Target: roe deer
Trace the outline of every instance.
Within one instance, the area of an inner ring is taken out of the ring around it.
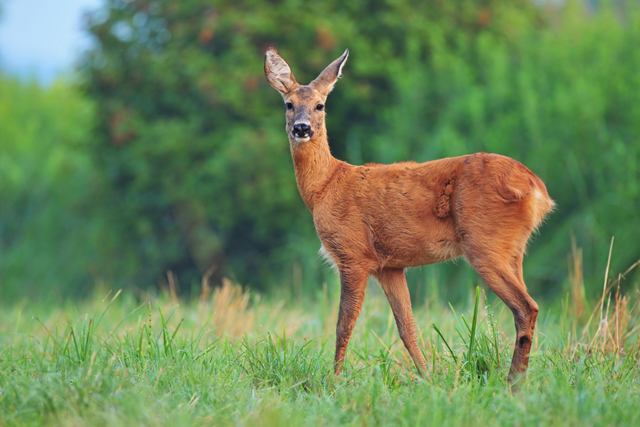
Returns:
[[[274,48],[269,48],[265,55],[265,74],[270,85],[282,94],[286,108],[286,127],[299,191],[313,218],[321,244],[321,253],[334,263],[340,274],[341,289],[336,341],[335,374],[340,374],[349,340],[363,303],[368,277],[373,274],[383,288],[395,317],[399,333],[419,372],[424,375],[426,364],[419,349],[404,268],[441,262],[464,256],[485,282],[513,312],[517,334],[514,353],[508,379],[510,383],[526,372],[539,305],[528,295],[523,278],[522,261],[528,239],[554,206],[541,179],[520,163],[505,156],[481,153],[420,163],[407,162],[388,165],[374,164],[355,166],[336,159],[330,154],[325,125],[325,101],[341,73],[348,56],[348,49],[308,85],[298,85],[289,66]]]

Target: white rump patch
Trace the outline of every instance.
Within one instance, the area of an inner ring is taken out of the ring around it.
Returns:
[[[552,211],[555,207],[555,203],[543,194],[540,190],[536,188],[533,192],[534,199],[532,207],[534,212],[534,232],[537,232],[538,228],[544,221],[548,213]]]

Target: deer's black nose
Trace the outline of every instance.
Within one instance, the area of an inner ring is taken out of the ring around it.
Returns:
[[[305,123],[298,123],[300,124],[295,124],[293,128],[293,132],[294,136],[301,137],[303,137],[310,136],[311,132],[311,129],[309,125]]]

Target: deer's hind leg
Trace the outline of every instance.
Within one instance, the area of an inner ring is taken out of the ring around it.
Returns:
[[[411,356],[417,368],[421,375],[425,375],[427,371],[426,365],[422,354],[418,346],[415,324],[405,273],[403,269],[393,269],[387,268],[379,271],[374,274],[386,294],[395,318],[400,337]]]
[[[523,225],[511,224],[511,226],[496,227],[489,233],[482,233],[483,230],[468,231],[462,243],[464,254],[471,265],[478,273],[485,282],[509,308],[514,316],[516,332],[516,339],[512,362],[508,377],[509,382],[512,383],[525,373],[529,363],[529,356],[539,308],[537,303],[528,295],[522,274],[522,262],[526,243],[532,231]]]

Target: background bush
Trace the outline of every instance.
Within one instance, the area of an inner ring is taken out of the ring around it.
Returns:
[[[262,65],[264,48],[274,45],[291,65],[299,82],[307,83],[347,47],[352,51],[344,75],[327,104],[330,145],[335,156],[353,163],[411,160],[423,161],[481,151],[503,153],[524,163],[544,180],[559,207],[533,242],[524,269],[533,294],[552,296],[563,291],[572,234],[584,249],[585,275],[589,289],[600,288],[611,235],[616,236],[612,269],[619,272],[640,257],[640,110],[637,99],[640,88],[640,14],[635,6],[591,10],[571,1],[561,10],[543,10],[526,1],[425,2],[413,0],[340,2],[185,0],[107,0],[103,8],[90,16],[86,27],[95,38],[95,47],[82,58],[83,90],[90,102],[68,88],[68,96],[78,97],[72,114],[79,115],[67,131],[75,145],[62,158],[82,157],[65,177],[54,174],[32,178],[47,185],[41,197],[26,180],[12,184],[2,217],[2,248],[8,252],[5,288],[30,273],[41,284],[70,292],[101,277],[114,286],[129,282],[141,287],[159,284],[170,269],[187,288],[212,268],[214,284],[225,275],[258,289],[284,288],[309,293],[324,281],[335,281],[334,275],[321,265],[312,219],[298,195],[286,137],[281,97],[265,82]],[[480,280],[463,264],[431,266],[409,272],[415,298],[438,292],[450,301],[468,293],[468,287],[451,284]],[[31,209],[42,225],[38,235],[53,244],[41,247],[17,224],[26,221],[26,201],[34,198],[47,207]],[[61,149],[59,135],[53,148],[27,160],[44,164]],[[68,226],[56,227],[69,206]],[[8,138],[6,144],[16,149],[18,139]],[[42,273],[31,272],[28,264],[37,264]],[[55,87],[41,95],[55,97]],[[70,249],[65,259],[58,247]]]
[[[112,277],[117,274],[133,275],[133,270],[127,269],[124,243],[109,231],[114,227],[104,208],[109,205],[110,190],[102,173],[96,169],[90,150],[91,132],[94,121],[94,110],[92,102],[68,85],[59,83],[44,89],[33,83],[22,83],[14,79],[0,76],[0,289],[3,300],[27,296],[35,298],[51,295],[86,295],[90,287],[102,277]]]

